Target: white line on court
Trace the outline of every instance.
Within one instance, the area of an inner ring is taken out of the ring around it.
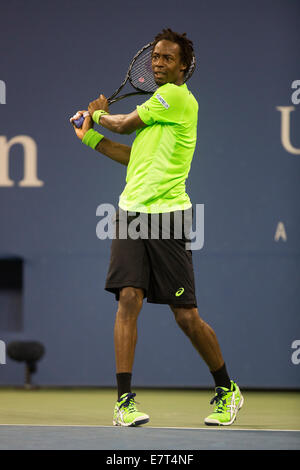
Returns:
[[[131,427],[134,429],[153,429],[158,430],[162,429],[175,430],[192,430],[196,431],[199,430],[212,431],[216,430],[221,431],[221,430],[232,431],[244,431],[267,432],[300,432],[300,430],[278,429],[264,429],[242,428],[231,428],[224,426],[210,426],[197,428],[193,427],[160,427],[143,426],[139,427]],[[119,429],[123,426],[103,425],[87,425],[65,424],[48,424],[50,425],[42,424],[17,424],[7,423],[9,424],[1,423],[0,427],[8,426],[13,427],[59,427],[90,428],[110,428]]]

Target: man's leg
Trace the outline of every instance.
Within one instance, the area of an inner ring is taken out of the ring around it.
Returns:
[[[116,370],[118,385],[118,398],[125,393],[131,392],[131,377],[134,360],[135,350],[137,339],[137,319],[142,307],[144,294],[142,289],[130,287],[123,287],[120,291],[119,303],[115,321],[114,332],[115,357],[116,363]]]
[[[137,410],[134,398],[136,394],[131,392],[131,379],[137,339],[137,318],[142,307],[144,294],[142,289],[130,287],[125,287],[120,290],[119,304],[115,322],[114,333],[116,367],[116,371],[118,390],[118,400],[114,409],[113,424],[117,426],[138,426],[149,422],[149,416]]]
[[[215,380],[216,386],[222,386],[228,388],[231,386],[229,377],[227,373],[226,368],[219,344],[214,330],[199,316],[198,309],[195,307],[184,306],[186,307],[177,307],[170,305],[171,309],[173,312],[177,323],[183,331],[188,337],[207,365]]]
[[[180,327],[189,338],[194,346],[208,366],[215,380],[216,392],[211,404],[215,403],[215,408],[212,414],[205,418],[204,422],[208,425],[230,425],[235,421],[237,413],[243,405],[244,399],[237,384],[230,380],[215,332],[209,325],[200,318],[197,308],[187,306],[185,307],[178,307],[170,306]]]

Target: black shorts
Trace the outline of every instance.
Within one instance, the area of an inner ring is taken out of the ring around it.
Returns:
[[[197,307],[195,292],[192,252],[186,245],[189,241],[188,236],[192,221],[192,208],[184,211],[178,211],[161,214],[150,214],[132,213],[121,210],[117,211],[115,223],[115,237],[112,241],[110,263],[105,285],[106,290],[115,294],[117,300],[119,300],[119,292],[121,288],[129,286],[142,289],[148,302],[153,303],[181,306],[187,305]]]

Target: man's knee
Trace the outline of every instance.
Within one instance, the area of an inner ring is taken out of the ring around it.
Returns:
[[[120,289],[119,304],[119,310],[129,315],[136,315],[140,312],[143,303],[144,293],[142,289],[131,287],[125,287]]]
[[[200,318],[198,313],[198,309],[192,306],[175,307],[171,305],[170,304],[171,309],[174,314],[175,319],[177,323],[182,329],[186,330],[190,328],[193,324],[195,320],[199,320]]]

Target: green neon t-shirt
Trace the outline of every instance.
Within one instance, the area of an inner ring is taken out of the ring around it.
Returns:
[[[132,146],[129,163],[127,168],[126,185],[119,199],[119,206],[124,210],[136,212],[159,213],[191,208],[191,201],[186,192],[185,182],[188,176],[196,144],[197,132],[198,104],[196,100],[185,84],[178,86],[174,84],[168,83],[157,89],[150,99],[143,104],[137,107],[138,115],[147,127],[138,130]]]

